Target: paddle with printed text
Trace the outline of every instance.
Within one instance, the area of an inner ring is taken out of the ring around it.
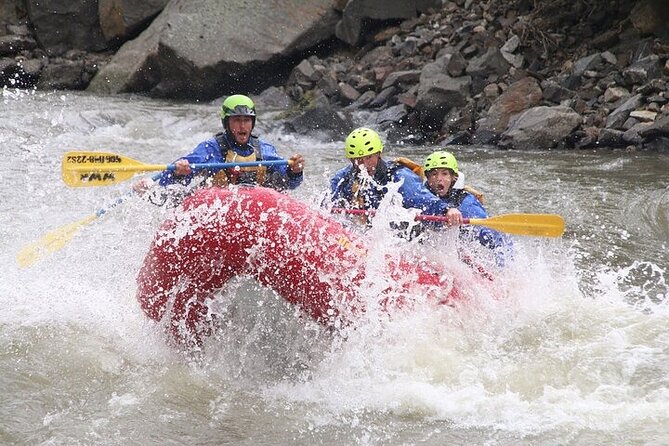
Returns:
[[[564,218],[556,214],[536,214],[514,213],[500,215],[487,218],[463,218],[463,224],[478,225],[486,227],[510,234],[547,237],[559,237],[564,233],[565,227]],[[355,209],[333,208],[332,213],[339,213],[361,215],[374,215],[375,211],[369,210]],[[443,216],[428,215],[420,214],[414,218],[419,221],[447,222],[447,218]]]
[[[73,151],[65,154],[63,158],[61,167],[62,179],[68,186],[75,187],[108,186],[128,180],[140,172],[163,171],[175,171],[175,164],[146,164],[122,155],[106,152]],[[229,168],[239,168],[289,164],[289,160],[268,160],[264,161],[212,163],[195,163],[190,165],[192,170],[219,170]]]
[[[169,170],[175,170],[175,165],[145,164],[121,155],[105,152],[77,152],[67,152],[62,159],[62,177],[65,183],[73,187],[101,186],[115,184],[126,180],[141,172]],[[16,260],[21,268],[29,267],[44,257],[65,247],[80,230],[93,222],[112,208],[123,202],[127,197],[118,199],[114,204],[76,222],[70,223],[48,232],[37,240],[23,247],[16,255]],[[268,166],[269,165],[288,164],[287,160],[272,160],[270,161],[230,163],[191,164],[192,170],[205,169],[214,170],[235,167]],[[160,176],[154,176],[153,181],[157,180]]]

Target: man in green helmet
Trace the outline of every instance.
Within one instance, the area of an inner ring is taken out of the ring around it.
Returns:
[[[462,217],[459,211],[437,197],[428,190],[419,176],[403,164],[392,161],[385,161],[382,157],[383,145],[378,133],[371,129],[362,127],[352,131],[347,137],[344,148],[345,156],[350,160],[350,164],[336,172],[331,181],[331,197],[335,206],[353,209],[361,209],[368,210],[377,209],[388,191],[388,184],[393,183],[400,183],[398,191],[402,198],[402,207],[419,209],[425,214],[446,216],[449,225],[457,225],[462,223]]]
[[[245,95],[235,94],[224,99],[220,112],[224,131],[201,143],[189,154],[175,161],[175,171],[163,171],[159,183],[164,186],[176,183],[189,184],[195,176],[205,178],[213,185],[224,186],[231,184],[256,184],[280,190],[297,188],[303,181],[304,157],[299,154],[293,154],[289,159],[287,164],[278,164],[265,167],[254,167],[234,168],[217,171],[192,171],[191,164],[197,163],[226,163],[283,160],[273,145],[252,135],[256,119],[256,108],[252,100]]]

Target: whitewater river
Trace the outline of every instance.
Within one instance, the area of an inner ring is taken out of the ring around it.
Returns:
[[[469,183],[484,191],[491,215],[516,212],[561,214],[567,228],[563,238],[515,237],[516,261],[497,277],[494,290],[474,292],[469,302],[456,308],[425,306],[390,317],[367,317],[346,333],[328,331],[249,279],[236,280],[219,294],[226,313],[226,326],[206,341],[203,355],[192,357],[170,348],[160,327],[145,317],[136,301],[136,275],[159,224],[175,212],[133,196],[114,208],[114,202],[129,191],[131,180],[110,187],[70,188],[61,181],[60,164],[65,151],[111,151],[148,163],[169,163],[219,128],[215,104],[174,104],[135,98],[102,98],[70,93],[41,93],[5,90],[0,98],[0,253],[0,445],[278,445],[442,445],[446,444],[551,445],[669,444],[669,310],[666,281],[669,264],[669,154],[596,151],[509,152],[477,147],[458,148],[456,152]],[[257,129],[285,155],[299,150],[308,158],[305,185],[290,194],[308,203],[317,203],[330,175],[344,163],[340,143],[325,143],[305,137],[285,135],[261,118]],[[110,211],[89,224],[82,225],[69,243],[27,268],[20,268],[15,257],[22,248],[53,230],[81,221],[102,208]],[[383,252],[396,242],[371,232],[370,252]],[[458,263],[447,233],[438,258],[451,266]],[[422,160],[430,147],[405,149],[404,154]],[[388,146],[388,157],[400,152]]]

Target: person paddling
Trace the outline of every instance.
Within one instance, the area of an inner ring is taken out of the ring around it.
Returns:
[[[377,209],[388,190],[388,185],[392,183],[400,183],[398,191],[402,198],[402,206],[406,208],[416,208],[429,215],[445,215],[449,225],[458,225],[462,223],[462,214],[449,202],[441,200],[429,191],[417,174],[403,164],[392,161],[385,161],[382,156],[383,144],[377,132],[364,126],[352,131],[345,140],[344,154],[351,164],[337,171],[330,181],[332,201],[336,207],[369,210]]]
[[[222,104],[220,111],[224,131],[202,142],[190,153],[174,162],[175,167],[174,171],[164,171],[159,178],[159,184],[164,187],[173,184],[187,185],[196,177],[201,180],[207,180],[207,184],[218,186],[226,186],[230,184],[255,184],[279,190],[294,189],[303,182],[304,157],[300,154],[293,154],[286,164],[256,167],[233,168],[216,171],[192,171],[191,164],[199,163],[226,163],[283,160],[273,145],[253,135],[257,114],[254,102],[247,95],[235,94],[226,98]]]
[[[441,150],[433,152],[425,160],[423,167],[426,178],[426,185],[428,189],[451,209],[453,213],[457,212],[460,222],[464,218],[488,218],[488,214],[480,200],[466,188],[455,188],[460,174],[458,163],[454,155],[450,152]],[[496,251],[496,260],[499,265],[503,264],[511,254],[512,243],[507,237],[492,229],[478,226],[465,226],[460,229],[462,237],[474,240],[478,240],[481,245]]]

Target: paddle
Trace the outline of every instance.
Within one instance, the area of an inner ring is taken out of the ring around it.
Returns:
[[[83,219],[73,223],[70,223],[49,232],[37,240],[24,247],[17,253],[16,258],[17,262],[22,269],[31,266],[46,255],[57,251],[66,246],[79,230],[88,225],[105,213],[109,209],[100,209],[94,214],[90,215]],[[120,199],[110,207],[110,209],[125,200]]]
[[[129,179],[139,172],[160,171],[165,170],[172,171],[176,168],[175,164],[146,164],[119,154],[104,152],[88,152],[84,151],[78,152],[74,151],[65,153],[62,162],[62,179],[68,186],[75,187],[103,186],[116,184]],[[289,164],[288,160],[267,160],[265,161],[241,162],[211,163],[190,164],[192,170],[219,170],[229,168],[239,168]]]
[[[515,213],[511,214],[500,215],[487,218],[463,218],[463,224],[480,225],[503,232],[512,234],[534,236],[557,237],[561,236],[564,232],[565,225],[564,220],[560,215],[552,214],[533,214]],[[342,213],[359,215],[363,214],[374,215],[375,211],[369,210],[355,209],[333,208],[331,212],[338,213]],[[416,215],[415,220],[422,221],[443,222],[447,222],[446,216],[422,215]]]
[[[85,218],[73,223],[69,223],[49,232],[37,240],[23,247],[16,255],[17,262],[22,269],[31,266],[46,255],[57,251],[65,247],[76,234],[79,231],[113,208],[120,204],[132,196],[132,192],[119,198],[111,205],[106,208],[101,208],[94,214],[90,215]],[[152,181],[157,181],[160,177],[160,173],[152,177]]]
[[[124,181],[132,177],[138,172],[169,170],[175,170],[174,164],[167,165],[145,164],[121,155],[105,152],[67,152],[64,156],[62,162],[62,177],[64,182],[70,186],[76,187],[97,186],[109,185]],[[76,222],[68,224],[49,232],[40,238],[21,249],[16,256],[17,263],[23,268],[31,266],[47,254],[60,250],[68,244],[77,232],[94,221],[110,209],[123,202],[127,198],[120,198],[111,207],[98,210],[96,213]],[[243,167],[288,164],[287,160],[271,160],[255,162],[190,164],[193,170],[204,169],[217,170],[233,167]],[[153,181],[157,180],[160,176],[154,176]]]

